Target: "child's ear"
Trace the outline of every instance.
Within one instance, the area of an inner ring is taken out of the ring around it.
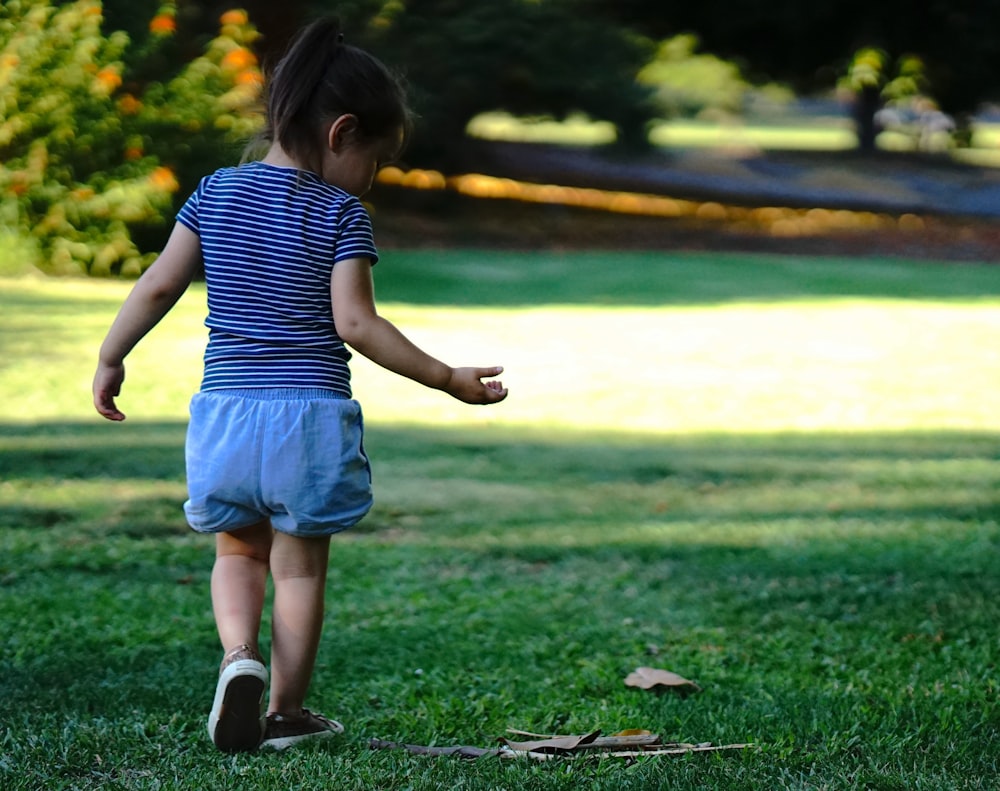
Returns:
[[[352,114],[344,114],[335,119],[331,125],[328,132],[328,147],[333,152],[337,152],[356,138],[360,127],[357,117]]]

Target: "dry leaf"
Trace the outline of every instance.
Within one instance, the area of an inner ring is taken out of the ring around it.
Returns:
[[[499,740],[509,748],[517,752],[544,753],[556,754],[570,752],[585,747],[593,742],[601,735],[599,730],[588,734],[575,736],[561,736],[529,741],[513,741],[501,736]]]
[[[639,667],[625,678],[625,685],[648,690],[661,691],[665,689],[677,692],[683,695],[702,690],[699,685],[673,672],[661,669],[646,667]]]

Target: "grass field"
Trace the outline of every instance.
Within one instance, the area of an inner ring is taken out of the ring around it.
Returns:
[[[994,789],[1000,781],[998,680],[1000,551],[1000,268],[868,260],[656,254],[520,254],[387,252],[376,273],[385,313],[448,360],[505,364],[511,399],[492,409],[464,408],[357,362],[356,389],[365,406],[378,505],[361,526],[333,543],[325,634],[310,703],[348,726],[342,741],[278,755],[220,756],[203,733],[219,656],[207,595],[212,546],[186,529],[180,512],[185,404],[197,382],[202,292],[196,288],[130,359],[122,426],[90,415],[88,390],[94,350],[128,286],[114,283],[0,280],[0,788],[7,789],[563,789]],[[636,760],[562,758],[547,763],[419,757],[367,748],[370,737],[420,744],[489,746],[510,727],[547,734],[646,728],[675,741],[755,744],[743,751]],[[687,698],[630,690],[622,679],[640,664],[673,669],[703,689]]]
[[[846,108],[841,116],[816,117],[788,115],[771,118],[735,118],[728,122],[679,118],[653,123],[648,136],[652,145],[666,149],[707,149],[834,152],[854,149],[858,145],[853,123]],[[519,118],[503,112],[483,113],[470,121],[468,133],[482,139],[584,146],[606,145],[617,139],[613,124],[573,115],[562,121],[545,118]],[[983,167],[1000,167],[1000,124],[979,120],[974,123],[969,147],[952,150],[951,155],[956,161]],[[877,148],[889,151],[912,151],[917,149],[915,135],[889,130],[878,135]],[[933,150],[946,151],[949,145],[948,136],[939,134],[935,137]]]

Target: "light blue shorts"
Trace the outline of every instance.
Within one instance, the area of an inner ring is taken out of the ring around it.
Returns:
[[[233,389],[199,392],[192,398],[186,448],[188,499],[184,506],[188,522],[195,531],[209,533],[231,531],[269,518],[276,531],[303,537],[326,536],[355,525],[372,507],[371,468],[363,447],[363,423],[360,403],[329,390],[277,388],[242,390]]]

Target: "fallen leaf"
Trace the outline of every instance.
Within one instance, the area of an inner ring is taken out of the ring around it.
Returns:
[[[633,729],[624,729],[612,735],[618,737],[652,736],[652,733],[648,730],[631,728]]]
[[[678,692],[683,695],[702,690],[699,685],[671,671],[648,667],[639,667],[625,678],[625,685],[642,689],[660,691],[664,689]]]
[[[600,730],[588,734],[575,736],[561,736],[529,741],[513,741],[501,736],[499,740],[512,750],[519,752],[544,753],[568,753],[588,745],[600,736]]]

